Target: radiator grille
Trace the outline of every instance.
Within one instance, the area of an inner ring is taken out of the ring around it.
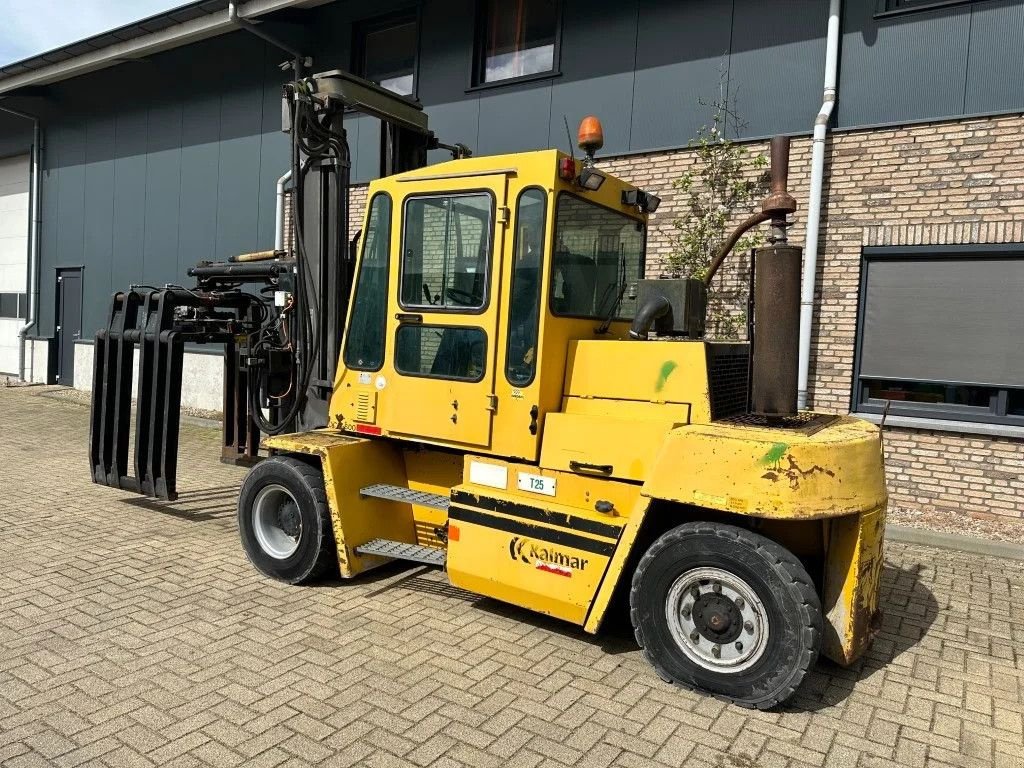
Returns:
[[[357,394],[356,403],[356,410],[355,419],[361,422],[374,423],[376,416],[375,412],[376,408],[376,391],[361,391]]]
[[[712,419],[721,419],[746,412],[748,401],[748,344],[707,344],[709,392]]]

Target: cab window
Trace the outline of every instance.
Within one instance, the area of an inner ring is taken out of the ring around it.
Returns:
[[[400,300],[403,307],[429,309],[433,311],[480,311],[486,306],[493,217],[492,196],[486,192],[454,195],[414,197],[406,200],[401,278]]]
[[[539,319],[541,279],[543,260],[546,205],[547,194],[540,188],[529,188],[520,194],[516,210],[506,367],[506,377],[512,385],[520,387],[530,385],[535,375]]]
[[[486,333],[477,327],[407,324],[399,327],[396,333],[395,367],[398,372],[407,375],[470,381],[479,381],[484,377],[486,358]]]
[[[642,222],[625,215],[563,192],[559,196],[556,208],[555,241],[552,257],[550,303],[551,311],[557,315],[596,319],[629,318],[635,314],[635,287],[644,270],[645,228]]]
[[[379,193],[371,200],[366,228],[363,234],[361,259],[355,287],[353,304],[344,353],[344,362],[349,369],[362,370],[378,370],[383,364],[387,307],[388,261],[390,239],[391,199],[387,194]]]

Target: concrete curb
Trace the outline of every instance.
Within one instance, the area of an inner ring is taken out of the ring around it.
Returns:
[[[910,527],[888,524],[886,528],[886,540],[901,543],[927,546],[971,553],[980,555],[1024,561],[1024,545],[1014,543]]]

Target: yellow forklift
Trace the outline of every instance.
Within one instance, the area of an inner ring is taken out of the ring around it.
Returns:
[[[627,605],[637,640],[661,678],[747,707],[770,708],[790,698],[820,653],[845,666],[864,652],[877,628],[886,497],[879,428],[856,418],[796,410],[796,369],[801,249],[786,243],[787,217],[797,206],[786,190],[788,140],[772,141],[772,190],[761,212],[744,222],[722,247],[706,279],[645,279],[647,224],[659,198],[611,175],[593,161],[602,141],[599,122],[587,117],[579,134],[580,160],[555,149],[475,158],[456,145],[453,160],[394,173],[370,184],[362,229],[351,250],[351,269],[343,287],[316,294],[303,276],[303,231],[294,261],[279,253],[255,264],[284,265],[269,282],[285,320],[268,320],[220,271],[202,307],[182,294],[176,330],[223,329],[242,362],[232,381],[248,376],[250,396],[237,423],[280,417],[260,444],[270,454],[250,469],[238,499],[238,525],[245,554],[261,573],[298,585],[339,575],[345,580],[398,559],[441,568],[457,587],[559,618],[597,634],[613,607]],[[704,341],[707,284],[744,230],[768,222],[770,242],[752,258],[749,344]],[[301,374],[324,354],[317,343],[275,381],[268,337],[291,338],[334,303],[347,308],[336,330],[337,368],[325,386]],[[175,444],[157,451],[170,472],[152,479],[153,448],[137,449],[137,480],[110,458],[120,448],[115,427],[94,402],[94,479],[167,497]],[[293,134],[327,108],[351,77],[328,72],[288,92]],[[343,146],[343,134],[322,121],[323,133],[297,144],[298,171],[314,152]],[[318,385],[324,402],[318,425],[302,394]],[[113,332],[118,297],[107,334],[127,346],[147,335]]]

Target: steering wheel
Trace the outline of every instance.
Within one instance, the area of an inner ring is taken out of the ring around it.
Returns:
[[[461,306],[476,306],[479,302],[478,297],[471,292],[452,287],[445,289],[446,298]]]

